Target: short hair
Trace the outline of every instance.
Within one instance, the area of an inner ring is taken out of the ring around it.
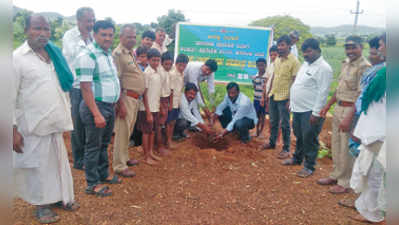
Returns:
[[[205,65],[209,67],[212,72],[213,72],[217,71],[218,67],[218,66],[216,61],[212,59],[208,59],[205,63]]]
[[[139,56],[143,54],[147,54],[149,49],[148,47],[144,46],[139,46],[136,50],[136,55]]]
[[[376,37],[372,38],[372,39],[368,41],[369,47],[372,48],[378,49],[379,47],[379,42],[380,38],[379,37]]]
[[[187,64],[189,61],[189,57],[187,55],[183,54],[179,54],[176,59],[176,62],[174,63],[183,63]]]
[[[149,59],[155,57],[161,57],[161,56],[160,52],[156,49],[154,48],[152,48],[148,50],[147,54],[147,58]]]
[[[135,33],[136,31],[136,27],[132,24],[124,24],[120,29],[120,36],[122,36],[124,34],[125,30],[125,29],[129,28],[133,30]]]
[[[263,62],[263,63],[267,64],[266,59],[264,58],[259,58],[256,60],[256,64]]]
[[[318,50],[317,51],[321,52],[320,45],[319,41],[317,39],[313,38],[309,38],[305,40],[302,45],[301,48],[302,51],[306,51],[309,47],[310,48],[314,50]]]
[[[171,52],[167,51],[168,52],[164,52],[161,56],[161,63],[165,62],[163,61],[171,60],[173,64],[173,54],[172,56]]]
[[[277,52],[278,50],[277,45],[272,45],[269,50],[269,53],[273,52]]]
[[[160,32],[166,32],[164,28],[160,27],[157,27],[155,31],[155,33]]]
[[[82,18],[85,12],[90,12],[94,14],[94,10],[90,7],[82,7],[78,9],[76,13],[76,19],[79,20]]]
[[[227,91],[233,88],[237,88],[236,89],[239,93],[240,90],[239,85],[235,82],[229,82],[227,86],[226,85],[226,89]]]
[[[24,29],[26,30],[30,28],[31,24],[31,19],[34,17],[41,17],[47,21],[49,23],[48,19],[44,16],[40,14],[32,13],[34,14],[31,14],[25,17],[25,27]]]
[[[386,45],[386,32],[385,32],[380,36],[380,40],[382,40]]]
[[[198,88],[197,87],[194,83],[190,82],[188,82],[187,84],[186,82],[185,88],[185,92],[192,90],[195,90],[193,91],[198,92]]]
[[[291,43],[291,39],[288,35],[284,35],[280,37],[279,37],[277,41],[277,45],[278,44],[282,42],[284,42],[288,45],[292,44]]]
[[[94,25],[93,29],[94,33],[99,33],[97,32],[101,29],[107,29],[112,28],[115,33],[115,28],[114,24],[110,21],[106,20],[100,20],[98,21],[94,24]]]
[[[143,40],[146,36],[147,37],[154,41],[155,39],[155,33],[152,31],[148,30],[144,32],[143,31],[142,38]]]

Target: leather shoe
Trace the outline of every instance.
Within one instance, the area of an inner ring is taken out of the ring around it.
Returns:
[[[322,178],[318,180],[317,181],[318,184],[321,185],[330,185],[337,184],[337,180],[329,177],[325,178]]]
[[[337,194],[348,193],[350,189],[348,188],[344,188],[343,186],[339,185],[335,185],[329,189],[329,192],[333,194]]]
[[[134,159],[131,159],[127,161],[127,166],[135,166],[139,164],[139,161]]]
[[[116,173],[123,177],[134,177],[136,175],[134,171],[132,171],[127,168],[127,169],[124,170],[120,172],[118,172]]]

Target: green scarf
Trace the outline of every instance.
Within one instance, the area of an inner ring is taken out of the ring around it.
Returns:
[[[71,90],[74,79],[73,75],[60,49],[51,42],[49,41],[45,47],[45,49],[49,55],[49,56],[52,61],[62,89],[65,92],[69,92],[67,91]]]
[[[385,66],[379,70],[374,78],[367,87],[363,95],[361,107],[361,111],[367,114],[367,112],[369,105],[373,102],[377,102],[381,100],[385,95],[386,91],[386,66]]]

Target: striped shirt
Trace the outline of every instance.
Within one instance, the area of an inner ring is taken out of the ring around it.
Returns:
[[[80,82],[92,82],[92,87],[93,93],[95,100],[103,102],[112,103],[116,103],[120,96],[120,85],[117,73],[117,70],[113,60],[112,54],[110,49],[106,52],[96,43],[94,42],[91,44],[79,54],[77,59],[75,62],[75,70],[77,78]]]
[[[263,95],[263,91],[266,85],[266,77],[264,76],[260,76],[257,74],[253,77],[252,81],[254,89],[254,100],[258,100],[259,101],[261,100]]]

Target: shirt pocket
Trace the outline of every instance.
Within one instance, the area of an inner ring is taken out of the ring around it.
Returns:
[[[357,78],[355,71],[350,70],[345,76],[342,81],[345,85],[347,89],[351,91],[355,91],[358,90],[359,86],[359,80]]]

